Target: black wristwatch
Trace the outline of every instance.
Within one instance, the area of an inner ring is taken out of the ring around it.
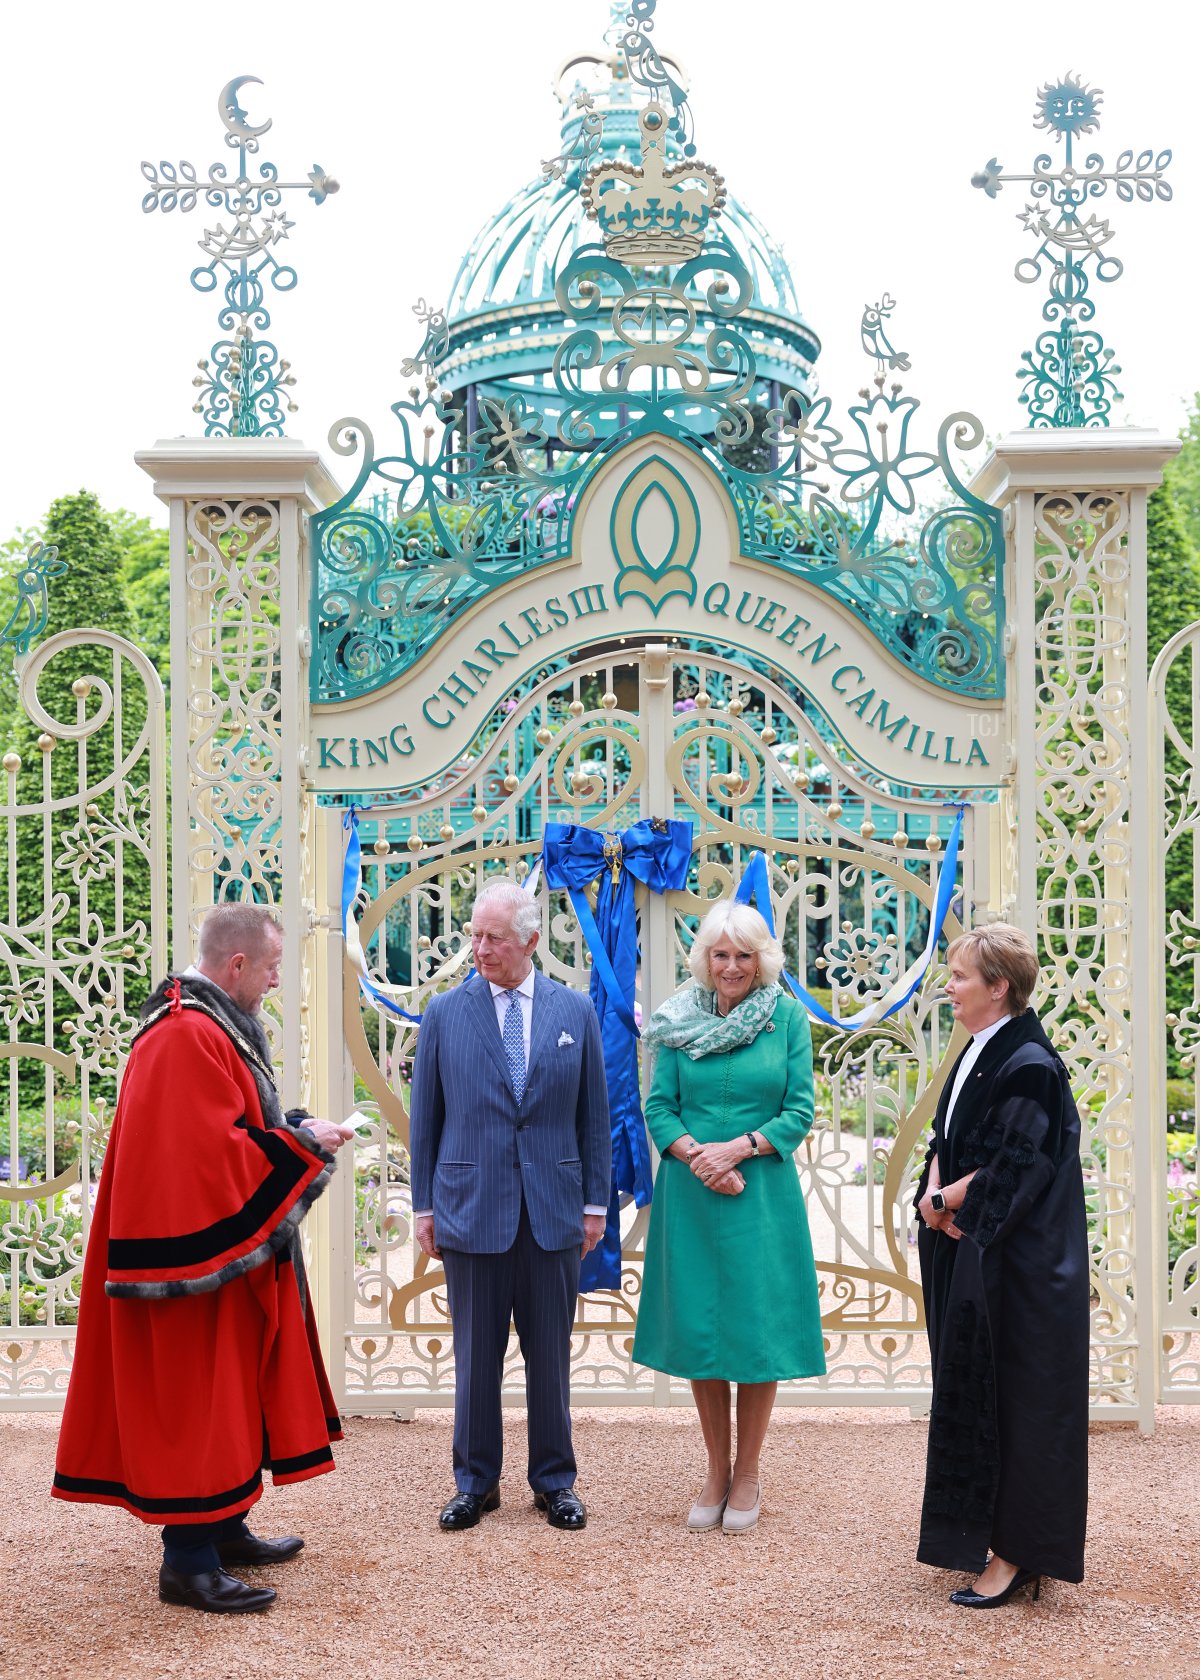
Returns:
[[[749,1145],[751,1157],[756,1157],[760,1152],[757,1136],[752,1132],[747,1132],[746,1137]]]
[[[946,1211],[946,1204],[944,1196],[941,1190],[933,1190],[930,1197],[932,1209],[938,1213],[942,1213]]]

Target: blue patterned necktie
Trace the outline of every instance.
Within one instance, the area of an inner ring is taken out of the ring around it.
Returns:
[[[521,1104],[526,1080],[526,1068],[522,1014],[518,990],[506,990],[508,1002],[503,1025],[503,1043],[516,1103]]]

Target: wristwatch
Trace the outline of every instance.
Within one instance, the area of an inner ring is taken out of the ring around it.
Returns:
[[[947,1211],[945,1199],[941,1190],[933,1190],[930,1198],[932,1207],[935,1212],[940,1213]]]
[[[758,1156],[760,1152],[757,1136],[752,1131],[746,1134],[751,1156]]]

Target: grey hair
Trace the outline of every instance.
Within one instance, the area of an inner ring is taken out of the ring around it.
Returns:
[[[779,940],[771,934],[765,920],[759,912],[750,906],[726,899],[718,902],[709,910],[700,925],[688,957],[689,969],[698,982],[709,990],[714,989],[709,964],[709,951],[720,938],[727,936],[741,949],[755,952],[758,957],[758,966],[751,990],[777,982],[783,967],[784,957]]]
[[[282,939],[282,929],[273,910],[264,905],[242,902],[225,902],[215,906],[206,913],[200,925],[198,960],[219,964],[238,954],[258,957],[267,942],[267,929],[273,929]]]
[[[473,914],[487,903],[510,910],[510,924],[517,938],[524,944],[541,931],[542,919],[540,907],[535,897],[510,877],[489,880],[476,896],[472,909]]]

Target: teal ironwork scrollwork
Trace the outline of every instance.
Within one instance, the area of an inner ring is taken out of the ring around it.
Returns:
[[[810,582],[850,608],[897,658],[934,683],[987,697],[1001,692],[1002,536],[998,512],[972,494],[958,472],[958,457],[983,443],[982,426],[970,414],[952,414],[940,427],[935,450],[913,446],[919,405],[887,372],[902,359],[880,332],[881,304],[866,307],[861,332],[877,363],[873,383],[848,410],[851,440],[832,422],[830,398],[791,393],[757,425],[748,397],[754,382],[754,356],[736,321],[750,294],[747,276],[730,252],[717,243],[667,279],[645,280],[593,246],[580,250],[558,278],[557,297],[569,327],[553,361],[558,414],[553,421],[520,394],[480,402],[477,429],[463,442],[462,415],[437,388],[436,367],[394,407],[401,448],[377,457],[368,427],[345,421],[331,435],[331,447],[344,455],[364,447],[359,473],[345,498],[314,518],[320,583],[316,617],[315,697],[325,700],[357,695],[393,680],[425,653],[467,608],[520,573],[569,552],[573,511],[586,479],[609,453],[634,438],[657,433],[685,438],[721,475],[738,515],[742,551]],[[768,471],[754,472],[732,465],[723,451],[759,434],[775,457]],[[620,349],[606,357],[595,323],[603,310]],[[600,432],[599,415],[620,403],[623,421]],[[386,487],[383,514],[371,502]]]
[[[829,399],[764,381],[751,339],[755,292],[753,276],[716,219],[725,204],[721,176],[687,156],[691,133],[681,84],[647,42],[654,0],[613,8],[628,77],[653,97],[637,114],[644,164],[640,173],[616,157],[584,173],[558,159],[600,224],[601,242],[576,246],[554,274],[553,302],[562,324],[545,384],[519,389],[514,379],[481,389],[459,407],[439,379],[440,364],[456,357],[446,312],[417,304],[424,342],[403,368],[418,381],[392,410],[399,434],[392,454],[377,453],[370,429],[347,419],[330,433],[337,454],[360,454],[355,481],[342,499],[313,519],[317,561],[312,678],[314,700],[355,698],[399,678],[491,591],[570,552],[576,507],[589,480],[615,451],[640,438],[665,435],[700,455],[722,480],[737,518],[741,551],[826,593],[862,621],[895,658],[935,684],[986,699],[1002,693],[1003,542],[999,513],[972,493],[960,474],[959,456],[983,443],[982,427],[971,415],[953,414],[940,427],[935,448],[919,446],[918,402],[892,378],[912,363],[889,335],[894,300],[886,293],[864,309],[859,332],[875,374],[842,425],[834,423]],[[618,558],[622,595],[642,594],[657,617],[670,595],[694,598],[690,550],[652,555],[639,548],[640,513],[668,482],[638,487]]]

